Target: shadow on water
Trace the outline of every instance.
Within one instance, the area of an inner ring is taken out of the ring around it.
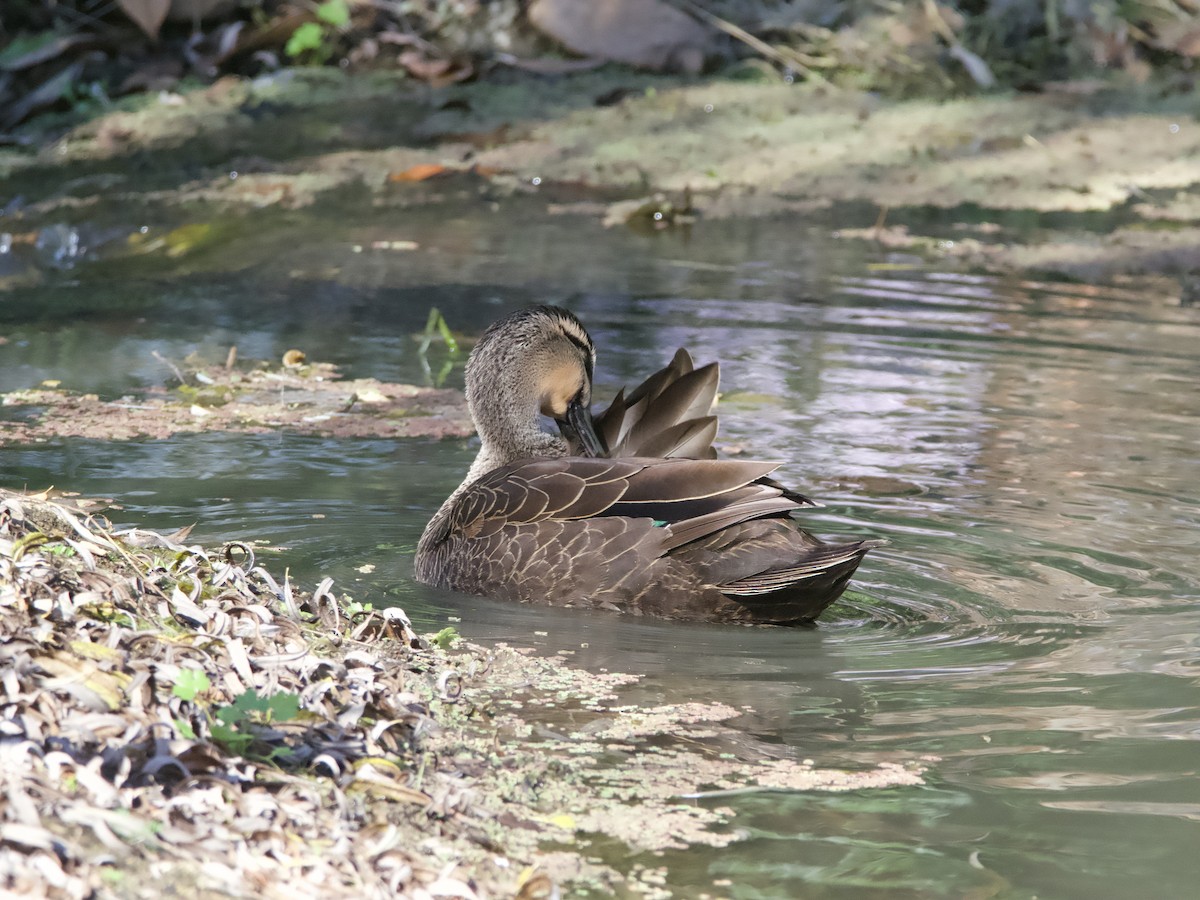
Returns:
[[[275,358],[294,345],[355,375],[420,380],[414,336],[435,304],[458,330],[473,335],[504,311],[538,300],[565,301],[584,319],[600,348],[596,395],[605,398],[687,345],[699,360],[721,359],[723,449],[782,461],[781,476],[827,504],[804,519],[818,534],[886,536],[892,543],[870,555],[852,589],[818,630],[704,628],[509,605],[429,590],[411,582],[411,553],[426,519],[465,472],[473,442],[335,441],[289,435],[197,435],[124,446],[77,440],[0,450],[0,484],[61,487],[120,499],[120,520],[168,530],[196,521],[197,540],[264,539],[302,582],[327,573],[357,598],[402,605],[423,629],[455,622],[468,637],[563,653],[583,667],[642,673],[627,702],[721,700],[744,711],[737,725],[771,752],[848,766],[932,756],[928,786],[868,794],[776,794],[724,799],[743,839],[718,852],[676,851],[655,859],[681,896],[721,887],[735,897],[1132,896],[1151,882],[1162,897],[1190,889],[1200,794],[1193,749],[1200,736],[1200,397],[1195,390],[1200,313],[1133,291],[936,271],[788,222],[707,223],[689,238],[604,230],[589,221],[542,216],[520,200],[496,213],[416,212],[402,224],[369,214],[318,224],[295,219],[271,234],[242,233],[211,272],[198,265],[181,277],[138,267],[100,279],[85,264],[51,273],[1,310],[0,390],[29,387],[48,377],[111,397],[170,378],[160,360],[196,353],[220,359],[232,343],[244,358]],[[420,239],[419,252],[372,251],[376,240]]]

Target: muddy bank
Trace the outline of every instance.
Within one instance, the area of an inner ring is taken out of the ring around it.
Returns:
[[[853,772],[825,769],[749,739],[734,727],[740,711],[716,702],[637,708],[620,699],[638,675],[575,669],[566,654],[542,659],[513,646],[478,647],[446,632],[418,637],[400,609],[382,610],[344,595],[327,579],[310,591],[272,574],[243,543],[213,550],[136,528],[116,529],[99,514],[103,503],[0,491],[0,746],[6,802],[0,815],[0,885],[11,892],[58,897],[158,897],[168,888],[192,895],[292,897],[435,896],[455,897],[550,896],[558,884],[569,890],[654,896],[662,877],[642,855],[697,844],[720,847],[742,838],[720,798],[732,792],[894,789],[919,784],[928,759],[905,760]]]
[[[608,69],[552,79],[518,75],[485,83],[419,90],[382,74],[358,79],[321,71],[287,71],[252,82],[225,80],[203,90],[136,101],[84,125],[40,151],[5,149],[0,166],[22,198],[6,216],[11,245],[18,248],[51,222],[87,220],[90,209],[111,199],[168,221],[311,205],[352,192],[373,208],[425,205],[452,199],[498,204],[513,194],[544,196],[547,210],[618,221],[607,202],[663,192],[676,208],[685,190],[701,224],[707,218],[806,214],[844,204],[874,204],[889,224],[907,224],[929,255],[948,255],[997,272],[1025,266],[1082,277],[1193,270],[1200,258],[1200,127],[1186,97],[1156,95],[1151,87],[1092,85],[1088,92],[985,96],[951,101],[894,101],[825,86],[652,76]],[[154,246],[128,224],[126,245],[111,241],[111,254],[187,256],[195,234]],[[929,228],[930,210],[944,210],[941,221],[960,220],[968,252],[947,243],[944,230]],[[363,136],[363,118],[381,125]]]
[[[345,437],[467,437],[475,432],[460,391],[381,382],[371,378],[344,380],[330,363],[309,363],[299,351],[291,351],[282,364],[237,364],[232,354],[228,365],[186,366],[186,373],[173,363],[163,361],[175,371],[176,383],[137,395],[107,401],[94,394],[72,392],[53,382],[33,389],[0,394],[0,406],[7,415],[0,422],[0,445],[18,445],[65,437],[80,437],[105,440],[164,439],[176,434],[215,431],[262,433],[283,428],[296,433]]]

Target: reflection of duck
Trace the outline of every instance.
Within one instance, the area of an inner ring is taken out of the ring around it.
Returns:
[[[594,420],[589,412],[595,349],[582,324],[567,310],[545,306],[518,311],[490,327],[473,350],[466,368],[466,396],[483,444],[467,476],[430,521],[418,545],[415,566],[419,581],[468,593],[532,603],[605,609],[677,619],[723,622],[798,624],[811,622],[840,595],[866,552],[881,542],[824,543],[793,524],[789,512],[817,505],[768,478],[776,463],[715,459],[716,418],[708,414],[719,382],[716,363],[695,370],[685,350],[626,397],[623,392]],[[554,417],[562,435],[540,431],[539,413]]]

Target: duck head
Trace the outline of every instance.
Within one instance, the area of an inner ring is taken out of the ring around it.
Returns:
[[[595,348],[586,330],[573,314],[555,306],[541,306],[520,310],[490,326],[471,353],[466,368],[466,392],[469,408],[483,444],[467,478],[471,482],[493,469],[519,459],[535,457],[562,457],[578,447],[587,456],[603,456],[608,452],[595,430],[590,410]],[[557,435],[544,433],[539,426],[539,414],[555,419],[561,432]]]

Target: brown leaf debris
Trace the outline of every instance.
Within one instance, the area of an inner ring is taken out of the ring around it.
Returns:
[[[59,897],[89,897],[103,885],[127,896],[163,896],[163,874],[186,894],[330,897],[395,896],[451,880],[445,865],[416,845],[419,840],[441,844],[432,821],[452,814],[447,800],[459,787],[427,761],[421,735],[436,729],[431,710],[444,661],[415,635],[403,611],[355,607],[332,593],[329,579],[308,595],[274,579],[241,544],[216,553],[144,531],[116,532],[75,505],[0,490],[0,891]],[[489,890],[460,872],[457,891],[442,896],[485,897]],[[237,712],[254,699],[271,707]],[[271,718],[291,702],[294,712]]]
[[[187,543],[187,529],[169,537],[141,529],[115,530],[100,514],[103,503],[54,494],[18,494],[0,489],[0,893],[58,898],[196,896],[312,898],[557,896],[559,883],[605,895],[622,886],[653,895],[666,876],[635,864],[619,874],[588,850],[596,833],[629,848],[630,856],[698,845],[719,848],[741,839],[729,826],[737,811],[701,800],[765,791],[854,790],[919,784],[926,759],[841,772],[768,752],[734,726],[740,711],[726,704],[691,701],[648,708],[620,703],[619,692],[638,676],[573,668],[565,655],[541,656],[509,647],[437,649],[418,637],[400,609],[377,609],[335,594],[329,578],[307,594],[258,563],[253,547],[235,542],[215,551]]]

